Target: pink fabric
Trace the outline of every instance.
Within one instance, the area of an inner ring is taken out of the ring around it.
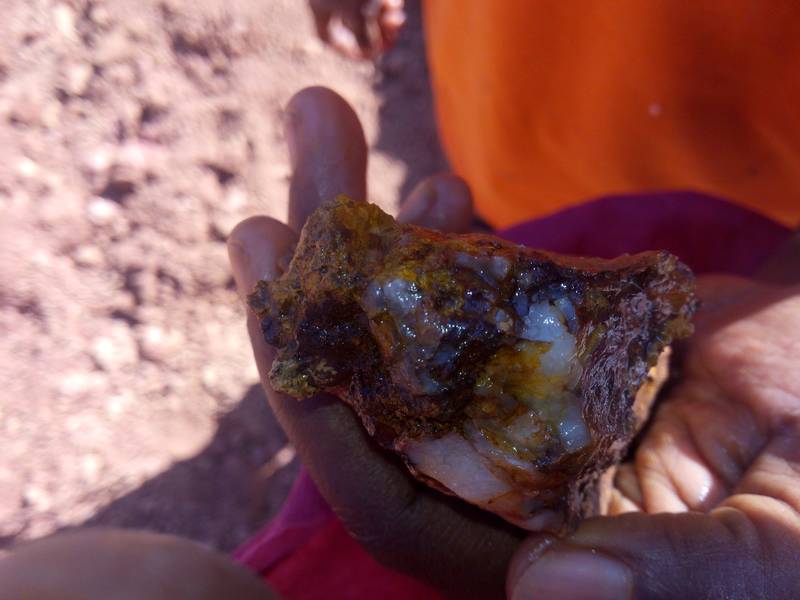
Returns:
[[[563,253],[607,257],[653,249],[667,249],[678,256],[699,274],[717,272],[746,276],[754,274],[758,267],[790,237],[790,231],[777,223],[739,206],[705,195],[689,192],[672,192],[642,196],[620,196],[604,198],[499,232],[500,236],[514,242]],[[302,470],[279,516],[233,554],[236,559],[264,576],[286,600],[312,600],[331,597],[342,598],[430,599],[441,597],[425,586],[378,564],[349,537],[306,473]]]
[[[233,555],[236,560],[259,572],[263,572],[279,562],[295,549],[307,543],[324,527],[335,518],[331,508],[320,494],[305,469],[301,469],[285,502],[280,513],[268,524],[236,550]]]
[[[234,558],[265,577],[276,592],[285,600],[327,600],[331,598],[346,600],[360,600],[366,598],[380,598],[384,600],[439,600],[442,596],[420,582],[384,567],[371,558],[348,534],[318,491],[306,471],[302,469],[279,515],[270,523],[234,552]]]
[[[787,228],[759,214],[731,203],[703,194],[691,192],[664,192],[645,196],[631,195],[605,197],[586,204],[564,210],[549,217],[527,222],[499,233],[508,240],[538,248],[569,254],[610,258],[625,253],[633,253],[655,249],[665,249],[678,256],[698,274],[715,272],[746,276],[753,275],[762,263],[788,239],[790,232]]]
[[[348,600],[360,600],[374,598],[385,600],[441,600],[440,595],[420,582],[385,568],[373,559],[350,537],[337,519],[332,519],[306,543],[293,554],[291,559],[283,560],[272,567],[267,575],[268,582],[282,598],[297,600],[328,600],[332,598]]]

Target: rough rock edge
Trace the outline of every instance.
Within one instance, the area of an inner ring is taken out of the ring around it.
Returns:
[[[530,256],[563,268],[597,274],[610,269],[653,269],[645,289],[626,297],[616,309],[629,316],[611,326],[607,333],[609,337],[617,336],[610,349],[602,346],[607,355],[592,359],[593,373],[582,385],[585,394],[584,416],[598,437],[590,449],[590,456],[580,459],[584,466],[571,481],[562,484],[561,502],[557,505],[565,514],[564,528],[572,528],[580,519],[600,513],[607,487],[614,469],[644,421],[659,386],[665,377],[663,369],[651,369],[667,344],[691,330],[689,319],[695,307],[691,289],[691,273],[668,253],[649,253],[650,257],[626,255],[612,260],[575,258],[529,249]],[[251,307],[261,319],[266,337],[281,338],[279,356],[290,357],[297,348],[292,320],[284,311],[292,313],[297,309],[286,303],[285,289],[278,304],[281,316],[279,322],[269,317],[273,283],[260,282],[250,299]],[[340,225],[334,217],[333,225],[327,221],[336,211],[321,210],[313,215],[303,232],[295,256],[300,261],[298,269],[318,267],[321,236],[317,230],[329,227],[334,233]],[[350,389],[327,389],[337,394],[356,411],[370,435],[385,447],[396,450],[400,433],[387,437],[376,431],[374,415],[370,414],[370,398],[360,399]],[[490,244],[496,251],[515,250],[514,246],[490,236],[469,236],[470,242],[483,245]],[[685,300],[679,309],[661,291],[671,290],[676,273],[686,278],[671,292],[685,294]],[[407,225],[388,230],[395,236],[398,231],[415,233],[435,239],[447,236]],[[432,487],[446,493],[450,493],[445,486],[417,473],[412,465],[408,465],[411,472]],[[290,277],[287,281],[293,296],[308,286]],[[386,214],[374,215],[370,213],[369,224],[393,222]],[[627,364],[617,356],[620,347],[630,350]],[[613,387],[596,384],[605,376],[616,382]],[[351,200],[338,199],[346,209]],[[640,326],[625,326],[631,319]],[[267,331],[276,326],[282,331]],[[661,326],[653,329],[653,320]]]

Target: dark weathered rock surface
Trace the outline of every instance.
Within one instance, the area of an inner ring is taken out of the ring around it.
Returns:
[[[521,525],[534,528],[544,523],[537,515],[548,514],[547,524],[568,522],[595,511],[595,483],[606,468],[618,461],[638,427],[633,401],[659,356],[673,339],[689,335],[695,305],[692,273],[667,252],[652,252],[606,260],[562,256],[515,245],[487,235],[448,235],[396,222],[376,206],[341,197],[321,207],[307,222],[289,268],[277,282],[259,282],[249,302],[260,319],[266,340],[280,350],[270,375],[274,388],[301,399],[319,392],[333,393],[352,406],[371,435],[383,446],[400,452],[414,474],[435,487],[457,495]]]

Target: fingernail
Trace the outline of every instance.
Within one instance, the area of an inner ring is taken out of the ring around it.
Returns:
[[[559,600],[624,600],[631,597],[632,587],[632,575],[627,566],[607,556],[593,550],[559,550],[547,551],[522,574],[511,594],[512,600],[530,600],[544,598],[559,598]]]

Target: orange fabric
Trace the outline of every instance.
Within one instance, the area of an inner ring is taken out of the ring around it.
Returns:
[[[617,0],[549,1],[527,0],[426,0],[424,14],[430,65],[441,135],[453,168],[471,184],[480,213],[497,226],[505,226],[604,194],[688,188],[728,198],[791,226],[800,223],[800,3],[795,0]]]

